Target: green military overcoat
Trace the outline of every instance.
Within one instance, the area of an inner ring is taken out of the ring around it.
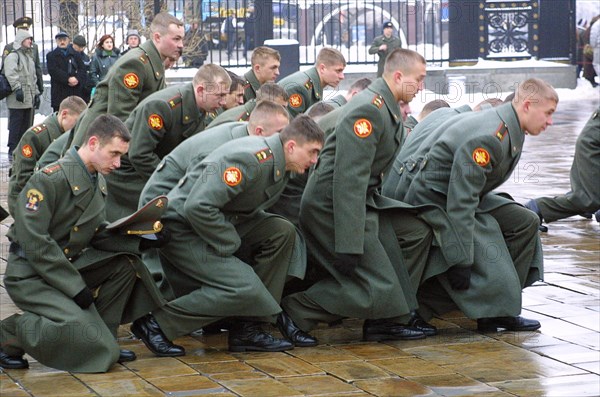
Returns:
[[[471,283],[467,290],[457,291],[451,289],[445,277],[438,278],[449,297],[469,318],[516,316],[521,312],[521,289],[542,278],[543,274],[543,260],[539,236],[535,232],[535,237],[532,241],[514,243],[522,247],[521,260],[514,260],[499,225],[489,212],[510,205],[515,217],[522,215],[527,218],[531,213],[510,199],[491,192],[506,181],[520,158],[525,137],[511,103],[493,109],[461,115],[457,122],[451,123],[452,119],[438,128],[444,132],[433,131],[439,135],[425,156],[404,197],[405,202],[416,205],[434,204],[446,212],[449,221],[460,237],[459,247],[441,245],[440,249],[433,250],[422,278],[423,282],[446,271],[453,263],[462,266],[472,266]],[[489,254],[492,247],[494,254]]]
[[[278,82],[279,85],[285,89],[289,97],[288,102],[288,111],[292,118],[299,114],[303,113],[311,106],[322,99],[323,93],[323,89],[319,75],[316,67],[312,67],[305,71],[298,71]]]
[[[138,105],[127,119],[126,124],[132,136],[129,146],[128,153],[121,157],[121,166],[106,177],[109,192],[107,200],[107,219],[112,222],[136,211],[140,194],[145,184],[159,164],[160,160],[186,139],[204,129],[204,118],[206,114],[203,110],[198,109],[192,83],[187,84],[172,86],[153,94],[145,99]]]
[[[49,116],[41,123],[28,129],[23,135],[17,147],[13,153],[13,160],[9,185],[8,204],[10,213],[13,213],[14,205],[18,195],[34,172],[37,162],[48,147],[55,140],[64,132],[58,123],[57,113],[54,113]]]
[[[303,294],[328,312],[343,317],[356,317],[369,319],[398,317],[407,314],[416,304],[395,234],[379,231],[386,218],[381,215],[381,208],[393,208],[397,203],[382,196],[378,193],[382,175],[390,167],[403,139],[402,120],[397,102],[384,80],[379,78],[341,109],[341,114],[334,131],[327,139],[315,169],[310,176],[302,198],[300,214],[300,224],[305,237],[309,254],[330,276],[319,280],[306,291],[290,295],[284,299],[284,306],[291,316],[305,328],[300,314],[290,311],[286,302],[297,299],[296,294]],[[361,260],[352,277],[344,275],[331,264],[339,253],[361,255]]]
[[[292,224],[277,216],[263,211],[277,200],[287,181],[283,148],[279,133],[269,137],[244,137],[220,146],[199,163],[189,169],[176,188],[169,193],[169,206],[163,222],[173,235],[171,242],[159,250],[168,280],[178,297],[153,313],[168,338],[186,334],[220,318],[231,316],[273,316],[281,311],[278,303],[290,265],[297,260],[293,254],[294,241],[288,241],[286,250],[251,254],[253,263],[238,259],[244,257],[245,240],[279,243],[282,238],[295,238],[295,230]],[[270,219],[280,226],[275,229],[255,228]]]
[[[128,118],[135,108],[142,100],[166,86],[164,65],[160,53],[151,39],[132,49],[118,59],[102,81],[97,84],[95,93],[86,111],[81,115],[72,131],[72,140],[68,147],[74,145],[81,146],[86,132],[90,123],[100,115],[107,113],[115,116],[124,121]]]
[[[5,279],[6,288],[14,303],[23,311],[2,321],[2,349],[14,348],[18,354],[28,353],[42,364],[62,370],[80,372],[105,372],[119,358],[119,347],[115,340],[118,325],[142,316],[164,302],[151,281],[150,275],[139,258],[132,253],[138,253],[139,237],[116,237],[95,244],[96,231],[105,223],[104,208],[106,185],[101,175],[91,177],[75,150],[71,149],[61,160],[46,167],[32,176],[18,197],[15,209],[15,221],[8,233],[11,247]],[[96,304],[82,310],[72,299],[86,286],[95,291]],[[120,266],[126,269],[123,277],[116,276],[109,282],[101,282],[102,269],[109,271]]]
[[[551,198],[547,197],[537,198],[536,202],[544,220],[550,222],[571,216],[588,212],[596,212],[600,207],[600,107],[592,115],[584,127],[577,139],[573,161],[570,173],[571,191],[563,195]]]
[[[377,68],[377,77],[381,77],[383,74],[386,56],[394,50],[403,46],[399,37],[393,35],[389,38],[385,37],[384,35],[380,35],[375,38],[372,44],[368,50],[369,54],[377,54],[379,57]],[[384,51],[380,51],[379,48],[382,44],[387,44],[387,49]]]

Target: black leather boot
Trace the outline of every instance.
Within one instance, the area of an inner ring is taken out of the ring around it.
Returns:
[[[121,348],[119,358],[117,362],[120,363],[133,361],[137,359],[136,353],[130,350],[122,349]]]
[[[541,325],[538,320],[527,319],[520,316],[514,317],[505,317],[485,318],[477,319],[477,330],[480,332],[495,332],[500,328],[511,331],[533,331],[539,329]]]
[[[0,351],[0,368],[5,369],[25,369],[29,367],[27,360],[22,357],[10,356],[1,350]]]
[[[365,320],[363,327],[363,340],[368,341],[395,340],[405,340],[422,339],[426,337],[424,333],[421,331],[403,324],[395,323],[388,320],[380,320]]]
[[[258,351],[269,352],[278,352],[288,350],[292,350],[294,347],[293,343],[284,339],[279,339],[274,337],[269,333],[263,330],[259,324],[254,322],[236,322],[229,331],[228,339],[229,345],[229,350],[233,352]]]
[[[302,347],[308,347],[315,346],[319,343],[316,338],[306,332],[302,330],[296,325],[288,314],[283,310],[277,317],[276,324],[279,330],[285,338],[292,342],[295,346]]]
[[[156,320],[151,314],[148,314],[136,320],[135,320],[131,326],[132,333],[138,338],[156,355],[160,357],[175,357],[185,355],[185,349],[182,347],[174,344],[165,336]]]
[[[427,336],[432,336],[437,335],[437,328],[427,322],[416,312],[411,312],[411,317],[408,322],[407,325],[422,332]]]

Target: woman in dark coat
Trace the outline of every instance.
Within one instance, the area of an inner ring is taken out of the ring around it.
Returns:
[[[104,79],[110,68],[117,60],[120,54],[119,50],[114,47],[114,38],[109,34],[102,36],[98,42],[96,52],[92,59],[90,70],[90,76],[94,86],[99,82]]]

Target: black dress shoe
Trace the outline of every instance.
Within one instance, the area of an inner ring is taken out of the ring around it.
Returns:
[[[477,330],[480,332],[496,332],[499,327],[510,331],[533,331],[539,329],[541,325],[538,320],[527,319],[520,316],[514,317],[505,317],[485,318],[477,319]]]
[[[136,320],[135,320],[131,326],[131,330],[135,336],[141,340],[147,347],[151,351],[156,355],[160,357],[175,357],[185,355],[185,349],[182,347],[174,344],[165,336],[156,320],[150,313]]]
[[[317,339],[306,332],[297,327],[289,315],[283,310],[277,317],[276,324],[279,330],[285,338],[292,342],[295,346],[302,347],[307,347],[316,346],[318,343]]]
[[[0,368],[5,369],[25,369],[29,367],[27,360],[22,357],[18,357],[10,356],[2,351],[0,349]]]
[[[118,363],[129,362],[136,360],[137,356],[136,356],[135,352],[129,350],[123,349],[121,349],[118,361],[117,360]]]
[[[386,320],[365,320],[363,327],[363,340],[368,341],[397,340],[407,340],[422,339],[426,337],[424,333],[421,331],[406,325],[396,323]]]
[[[287,350],[291,350],[295,347],[290,341],[273,337],[271,334],[263,330],[259,324],[250,322],[236,323],[229,332],[228,338],[229,350],[233,352],[259,351],[264,352],[278,352]]]
[[[437,328],[434,326],[428,323],[416,312],[412,312],[411,317],[408,322],[407,325],[422,332],[427,336],[432,336],[437,335]]]

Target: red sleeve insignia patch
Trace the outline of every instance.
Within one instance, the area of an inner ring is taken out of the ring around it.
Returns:
[[[39,208],[40,203],[44,200],[44,197],[42,193],[36,189],[29,189],[26,194],[27,200],[26,209],[32,211],[37,211]]]
[[[472,157],[476,164],[483,167],[489,164],[490,160],[490,155],[488,151],[486,149],[482,148],[478,148],[473,151],[472,156]]]
[[[361,138],[365,138],[369,136],[372,132],[372,125],[370,121],[366,119],[358,119],[354,124],[354,132],[357,136]]]
[[[164,125],[163,120],[161,116],[157,114],[151,114],[148,119],[148,124],[151,129],[156,130],[160,130],[162,129]]]
[[[33,150],[31,146],[28,144],[27,144],[23,146],[21,151],[23,156],[27,158],[31,158],[33,154]]]
[[[123,80],[124,86],[130,89],[132,89],[138,87],[140,81],[138,76],[134,73],[128,73],[124,76]]]
[[[297,94],[292,94],[289,98],[289,103],[291,107],[296,108],[300,107],[302,105],[303,101],[301,95]]]
[[[240,170],[238,168],[234,167],[229,167],[224,171],[223,178],[224,182],[229,186],[236,186],[240,184],[242,180],[242,174]]]

